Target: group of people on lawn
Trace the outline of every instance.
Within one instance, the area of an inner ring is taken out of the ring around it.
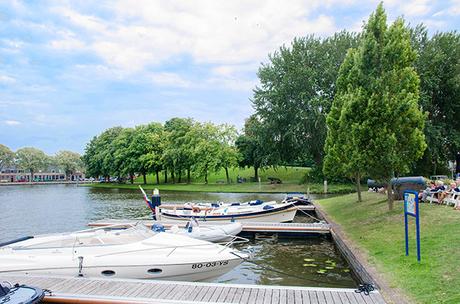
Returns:
[[[436,198],[438,204],[443,204],[445,199],[450,196],[457,192],[460,193],[460,178],[457,178],[455,182],[451,182],[449,186],[444,185],[444,182],[440,180],[430,181],[426,189],[419,193],[419,199],[423,201],[427,201],[428,196],[432,196]],[[455,209],[460,211],[460,205],[456,205]]]

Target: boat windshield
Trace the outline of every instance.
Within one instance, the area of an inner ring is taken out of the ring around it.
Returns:
[[[74,233],[54,235],[33,239],[33,241],[23,245],[15,246],[14,249],[35,249],[58,248],[68,248],[94,246],[115,245],[122,245],[142,241],[156,234],[143,225],[137,225],[126,229],[106,229],[102,228],[93,230],[88,230]]]

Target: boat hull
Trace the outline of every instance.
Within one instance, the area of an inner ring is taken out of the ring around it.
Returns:
[[[135,265],[119,265],[97,266],[84,266],[80,276],[90,278],[112,278],[135,279],[175,280],[184,281],[201,281],[220,276],[226,273],[241,263],[242,259],[233,259],[231,260],[224,260],[194,263],[189,263],[177,265],[161,265],[157,264]],[[31,269],[19,271],[2,271],[0,274],[41,275],[47,275],[69,277],[75,277],[79,276],[79,267],[74,266],[70,267],[62,266],[63,267],[36,269]],[[114,275],[104,275],[103,273],[110,273],[107,271],[113,271]],[[156,270],[158,269],[162,270],[154,272],[148,270]]]
[[[292,207],[281,210],[276,210],[272,211],[270,210],[258,212],[251,214],[226,215],[224,216],[197,216],[192,214],[188,215],[181,215],[179,216],[172,213],[161,213],[161,220],[176,221],[182,222],[189,221],[192,217],[199,221],[205,221],[209,222],[216,221],[227,221],[250,222],[289,222],[293,221],[295,215],[297,211],[297,207]]]

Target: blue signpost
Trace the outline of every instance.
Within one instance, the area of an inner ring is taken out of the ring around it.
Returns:
[[[419,263],[421,259],[420,248],[420,231],[419,208],[419,203],[418,192],[410,190],[406,190],[404,193],[404,209],[405,231],[405,240],[406,256],[410,255],[409,254],[409,250],[408,227],[408,216],[415,217],[416,223],[416,237],[417,255],[417,259]]]

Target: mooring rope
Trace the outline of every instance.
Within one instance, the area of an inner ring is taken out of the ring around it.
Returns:
[[[294,204],[299,200],[297,199],[292,199],[290,200],[286,200],[286,203],[288,203],[292,205],[294,207],[299,211],[305,215],[319,222],[324,222],[324,221],[318,218],[311,215],[303,210],[302,210],[297,206]]]
[[[357,293],[364,293],[365,295],[369,295],[369,293],[375,290],[375,288],[373,284],[365,283],[363,284],[361,284],[357,287],[359,288],[354,291]]]

